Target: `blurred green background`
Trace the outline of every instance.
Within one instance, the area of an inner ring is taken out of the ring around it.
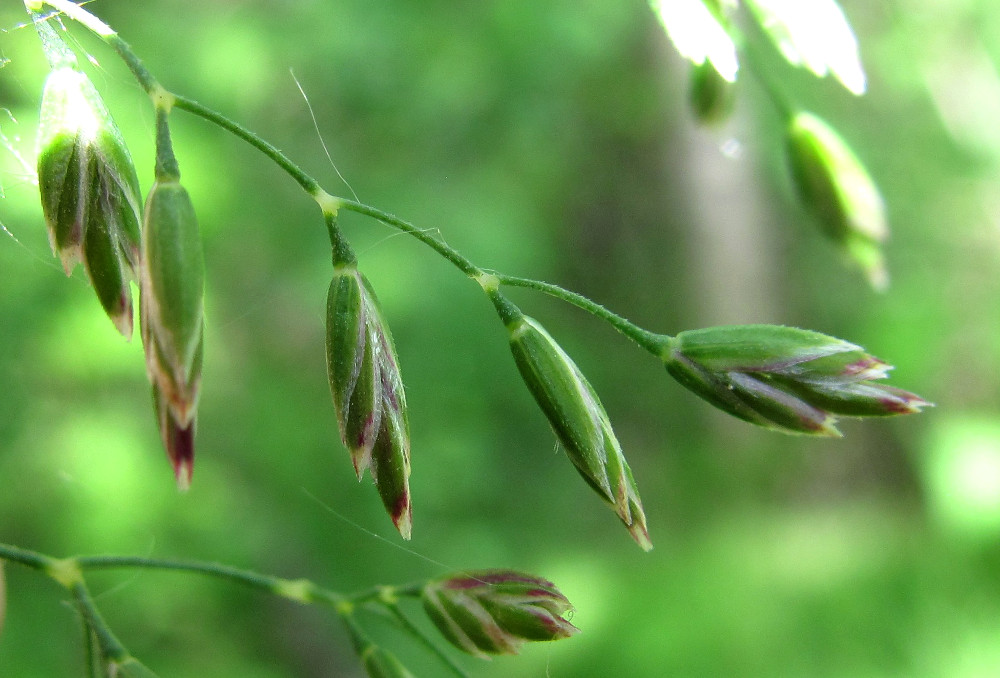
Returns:
[[[78,269],[68,281],[49,249],[31,173],[44,58],[15,1],[0,9],[0,104],[7,149],[0,151],[0,541],[57,555],[113,552],[211,560],[288,577],[307,577],[344,592],[484,567],[513,567],[551,578],[575,603],[580,636],[487,663],[459,658],[476,676],[743,676],[979,678],[1000,675],[1000,125],[1000,5],[989,0],[845,0],[842,4],[860,39],[871,91],[861,99],[772,58],[763,63],[792,96],[836,125],[868,165],[887,198],[894,234],[887,248],[892,287],[880,296],[843,264],[792,196],[782,159],[778,116],[750,77],[741,81],[735,118],[714,131],[696,127],[686,106],[688,65],[676,55],[644,0],[375,3],[364,0],[166,0],[139,3],[100,1],[87,5],[121,32],[166,86],[217,108],[272,141],[328,187],[429,228],[481,265],[570,286],[651,329],[669,332],[716,324],[766,322],[803,326],[854,341],[897,366],[892,381],[938,403],[918,418],[844,423],[842,441],[791,438],[732,421],[671,382],[661,365],[588,315],[532,292],[510,293],[560,341],[599,391],[639,482],[656,549],[645,555],[571,468],[517,375],[500,324],[478,289],[419,242],[352,214],[342,220],[392,324],[408,389],[413,446],[414,539],[401,543],[367,478],[358,485],[339,439],[325,375],[322,321],[331,263],[319,211],[294,183],[245,144],[180,111],[173,118],[176,151],[203,228],[208,276],[206,357],[193,488],[178,495],[155,430],[140,345],[121,342]],[[133,652],[161,675],[260,678],[361,676],[346,636],[333,615],[195,576],[122,571],[93,577],[93,587],[106,618]],[[79,625],[62,592],[43,576],[8,565],[9,610],[0,643],[0,675],[22,678],[82,675]],[[145,188],[152,176],[152,110],[112,52],[74,25],[69,33],[95,61],[89,70],[128,138]],[[444,675],[444,669],[380,619],[365,618],[371,631],[421,676]],[[327,158],[291,71],[301,84],[345,187]]]

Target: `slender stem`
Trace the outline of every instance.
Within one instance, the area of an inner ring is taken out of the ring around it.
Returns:
[[[345,596],[306,580],[289,580],[240,569],[216,563],[115,555],[83,556],[62,560],[7,544],[0,544],[0,559],[17,563],[46,573],[70,588],[82,579],[82,571],[87,570],[134,568],[193,572],[226,579],[305,603],[319,601],[335,606],[345,601]]]
[[[318,182],[273,145],[233,120],[191,99],[174,94],[174,106],[200,117],[228,131],[257,149],[274,162],[297,182],[304,191],[318,201],[326,214],[335,213],[339,207],[371,217],[412,236],[429,246],[471,278],[477,278],[482,272],[478,267],[456,250],[412,224],[379,209],[356,201],[334,196],[325,191]]]
[[[393,593],[398,597],[405,597],[420,598],[427,582],[417,582],[408,585],[393,587]]]
[[[84,582],[79,580],[72,587],[72,592],[86,624],[95,635],[100,648],[100,653],[103,658],[117,662],[121,662],[129,656],[128,651],[112,632],[100,614]]]
[[[321,194],[325,194],[319,183],[293,162],[287,156],[274,146],[238,123],[215,111],[191,99],[175,94],[174,106],[204,119],[228,131],[256,148],[273,161],[295,180],[303,189],[307,193],[315,198]]]
[[[98,671],[99,667],[98,663],[97,640],[96,635],[89,623],[83,622],[82,628],[84,635],[84,644],[85,660],[88,678],[98,678]]]
[[[152,96],[160,87],[157,81],[138,58],[128,44],[116,34],[111,34],[104,39],[112,46],[129,68],[143,89]]]
[[[550,283],[496,273],[492,273],[501,285],[527,288],[537,290],[572,304],[607,322],[628,338],[657,357],[661,355],[664,345],[671,338],[667,335],[657,334],[646,330],[599,304],[580,294]]]
[[[394,603],[385,605],[403,629],[409,633],[428,649],[457,675],[461,678],[468,678],[468,673],[447,653],[440,647],[425,633],[413,623],[402,611],[397,604]]]
[[[94,675],[96,663],[108,661],[118,664],[136,661],[110,629],[97,608],[84,580],[83,572],[87,570],[114,569],[152,569],[191,572],[230,580],[303,603],[323,602],[333,607],[344,624],[361,661],[368,661],[367,656],[376,649],[354,618],[354,610],[360,602],[376,603],[389,612],[405,631],[414,636],[458,676],[467,678],[466,672],[398,608],[398,597],[419,595],[422,584],[411,584],[400,587],[379,587],[350,596],[346,596],[320,587],[306,579],[288,580],[215,563],[114,555],[83,556],[61,560],[0,542],[0,560],[9,560],[44,572],[71,590],[84,622],[86,661],[89,675]]]
[[[420,598],[426,582],[416,582],[401,586],[377,586],[345,596],[344,600],[353,605],[360,605],[371,602],[381,602],[397,600],[402,597]]]
[[[148,94],[152,95],[160,88],[156,80],[127,43],[107,24],[80,6],[68,0],[23,0],[29,11],[37,11],[47,4],[83,25],[113,47],[126,64],[142,87]]]
[[[25,4],[30,11],[47,4],[70,17],[92,31],[111,45],[127,65],[145,91],[152,96],[163,97],[166,93],[128,44],[109,26],[94,15],[69,0],[25,0]],[[275,147],[232,120],[191,99],[169,93],[172,105],[199,116],[223,128],[256,147],[280,166],[298,182],[307,193],[314,195],[322,190],[318,183],[296,165]]]
[[[257,149],[273,161],[288,174],[311,196],[319,202],[325,213],[330,213],[342,208],[371,217],[412,236],[432,248],[470,278],[478,278],[482,273],[481,269],[453,248],[410,223],[386,212],[354,200],[333,196],[324,190],[318,182],[273,145],[231,119],[195,101],[175,94],[174,106],[200,117],[228,131]]]
[[[36,13],[46,5],[48,5],[83,25],[96,34],[105,39],[116,34],[113,29],[94,15],[85,10],[81,6],[67,0],[24,0],[24,4],[29,12]]]
[[[369,589],[346,596],[345,601],[354,606],[379,600],[384,594],[385,587],[381,586],[377,586]]]
[[[734,26],[729,26],[729,33],[740,52],[740,57],[747,71],[759,84],[784,121],[790,120],[797,108],[789,98],[782,87],[778,86],[771,76],[768,69],[764,64],[758,49],[758,43],[770,43],[770,39],[765,34],[756,21],[750,21],[755,33],[753,39],[748,38],[746,34]]]
[[[102,555],[104,556],[85,556],[76,558],[76,562],[81,569],[87,570],[131,568],[182,571],[198,573],[235,581],[253,587],[270,591],[275,589],[281,580],[277,578],[219,564],[205,562],[155,559],[137,556]]]
[[[324,213],[336,261],[351,262],[354,256],[338,228],[334,217],[340,207],[367,216],[410,235],[431,248],[483,288],[505,322],[520,314],[518,310],[497,291],[497,284],[535,289],[569,302],[606,321],[627,337],[648,351],[659,357],[664,342],[668,337],[647,331],[583,296],[548,283],[493,273],[488,274],[462,254],[438,238],[406,221],[384,211],[357,201],[335,196],[325,191],[318,182],[273,145],[233,120],[189,98],[167,92],[160,87],[128,46],[112,29],[85,10],[67,0],[25,0],[26,6],[48,4],[83,24],[114,46],[159,108],[177,107],[202,118],[233,134],[259,150],[292,177],[320,206]]]
[[[493,304],[496,311],[501,320],[509,331],[513,330],[515,323],[523,319],[524,315],[519,308],[503,295],[498,289],[498,285],[494,284],[486,289],[486,293]]]
[[[37,552],[29,551],[12,545],[0,544],[0,560],[5,560],[23,565],[36,570],[47,571],[55,561],[55,559]]]
[[[340,257],[347,262],[355,260],[352,252],[348,258],[342,254],[350,251],[333,218],[340,208],[370,217],[413,237],[432,249],[470,278],[482,286],[506,322],[511,305],[495,290],[493,278],[502,284],[533,288],[569,302],[608,322],[623,334],[654,355],[660,355],[665,337],[645,330],[581,295],[547,283],[498,274],[487,274],[476,264],[443,241],[411,223],[382,210],[355,200],[334,196],[326,192],[319,183],[275,147],[254,133],[223,115],[188,98],[174,94],[174,106],[196,115],[230,132],[259,150],[278,165],[321,205],[327,218],[327,224],[336,259]]]
[[[334,212],[327,212],[324,215],[333,251],[332,256],[334,266],[356,266],[357,262],[356,256],[348,241],[344,236],[337,223],[337,214]]]
[[[157,181],[166,182],[179,182],[180,174],[179,166],[173,151],[168,122],[169,108],[158,106],[156,110],[156,151],[155,174]]]
[[[322,189],[319,183],[272,145],[244,127],[220,114],[187,98],[175,95],[175,106],[197,115],[229,131],[261,151],[289,174],[307,192],[323,204],[322,196],[335,201],[333,212],[325,208],[328,228],[335,251],[346,244],[330,216],[338,207],[370,217],[411,236],[428,246],[452,264],[468,277],[480,283],[496,305],[498,294],[483,282],[489,276],[477,265],[443,241],[409,222],[377,208],[354,200],[332,196]],[[548,283],[493,273],[501,284],[533,288],[569,302],[608,322],[623,334],[654,355],[660,354],[665,337],[645,330],[581,295]],[[499,305],[498,308],[502,318],[506,318]]]
[[[172,105],[202,118],[231,133],[260,151],[279,166],[308,194],[319,204],[323,212],[334,254],[335,263],[356,263],[356,257],[347,241],[343,236],[336,222],[337,211],[343,204],[342,200],[326,192],[318,182],[273,145],[233,120],[189,98],[172,93]]]
[[[232,581],[305,603],[316,600],[335,605],[343,601],[345,596],[321,587],[307,580],[289,580],[240,569],[215,563],[148,558],[136,556],[121,556],[107,555],[78,557],[74,560],[82,570],[132,568],[182,571],[203,574]]]
[[[410,223],[395,216],[371,206],[352,200],[340,198],[341,206],[345,209],[368,216],[410,235],[430,247],[470,278],[477,279],[483,274],[482,270],[470,260],[456,250],[434,236]]]
[[[353,616],[353,613],[346,610],[341,611],[340,617],[351,639],[353,647],[359,658],[363,658],[364,653],[373,647],[373,643],[363,631]]]

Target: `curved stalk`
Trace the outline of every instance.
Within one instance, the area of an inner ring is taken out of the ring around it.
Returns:
[[[306,604],[316,601],[337,605],[344,600],[344,596],[306,580],[289,580],[210,562],[159,559],[133,556],[106,555],[78,557],[74,559],[81,570],[114,569],[130,568],[181,571],[201,574],[228,580]]]
[[[163,89],[126,42],[121,39],[113,29],[80,6],[66,0],[25,0],[26,5],[32,12],[46,4],[64,13],[108,42],[126,63],[142,87],[152,97],[157,108],[177,107],[199,117],[227,131],[257,149],[281,168],[309,195],[317,202],[323,211],[331,242],[335,250],[342,253],[349,250],[334,217],[340,208],[367,216],[409,235],[431,248],[465,275],[479,284],[495,304],[498,285],[519,286],[537,290],[568,302],[609,323],[625,336],[655,355],[659,355],[666,337],[645,330],[582,295],[548,283],[494,273],[485,273],[483,269],[440,239],[404,220],[389,213],[358,201],[336,196],[324,190],[320,183],[269,142],[230,118],[194,100]]]
[[[291,160],[280,150],[256,134],[222,114],[189,98],[174,94],[174,107],[181,109],[204,119],[236,136],[257,149],[274,162],[294,180],[298,183],[303,190],[323,205],[319,196],[324,195],[328,198],[333,198],[324,191],[318,182]]]
[[[241,569],[216,563],[118,555],[81,556],[62,560],[7,544],[0,544],[0,560],[7,560],[43,572],[70,590],[83,580],[83,571],[110,569],[147,569],[196,573],[228,580],[306,604],[317,602],[337,606],[346,601],[346,596],[303,579],[290,580]]]
[[[626,337],[655,356],[660,357],[664,346],[670,340],[669,336],[648,331],[603,306],[580,294],[547,282],[512,276],[494,272],[492,274],[501,285],[533,289],[567,302],[605,321]]]
[[[71,589],[86,626],[96,639],[102,660],[111,660],[115,662],[122,662],[130,656],[127,650],[110,629],[99,612],[84,582],[79,580]]]
[[[401,627],[430,651],[456,675],[462,678],[469,678],[469,674],[448,654],[441,649],[426,633],[412,622],[402,611],[395,602],[386,604],[390,613]]]

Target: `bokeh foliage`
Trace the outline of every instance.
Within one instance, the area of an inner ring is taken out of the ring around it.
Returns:
[[[482,676],[984,676],[1000,672],[1000,335],[999,136],[1000,7],[987,0],[844,1],[868,70],[870,92],[861,100],[763,54],[767,68],[801,103],[831,119],[858,151],[885,193],[894,234],[887,251],[893,286],[878,296],[842,265],[793,198],[782,162],[778,118],[751,78],[741,79],[736,117],[719,131],[698,130],[685,107],[687,65],[674,54],[644,1],[517,3],[166,0],[142,4],[102,1],[88,7],[119,30],[167,86],[218,108],[275,143],[329,186],[439,232],[477,263],[573,287],[652,329],[668,332],[714,324],[768,322],[803,326],[854,341],[898,366],[893,379],[939,404],[920,418],[848,424],[842,441],[793,439],[730,421],[672,383],[660,366],[592,318],[527,291],[511,295],[561,342],[600,393],[638,480],[656,550],[643,555],[571,469],[518,378],[501,328],[478,290],[417,242],[354,215],[342,220],[392,324],[408,393],[413,441],[414,539],[403,550],[368,481],[359,486],[338,437],[323,364],[323,307],[332,267],[316,205],[250,148],[179,112],[174,118],[176,151],[204,231],[208,274],[206,360],[194,483],[190,494],[178,495],[158,442],[139,345],[123,345],[78,271],[68,282],[49,251],[30,171],[44,58],[17,2],[0,9],[0,106],[4,106],[0,217],[0,540],[55,554],[121,552],[215,560],[350,590],[420,579],[463,568],[514,567],[550,577],[577,606],[575,639],[471,668]],[[103,611],[133,652],[162,676],[320,677],[361,675],[347,638],[330,615],[187,575],[105,574],[94,587]],[[15,567],[7,567],[9,609],[0,645],[0,675],[72,676],[82,665],[77,621],[49,581]],[[144,188],[152,176],[152,111],[110,51],[72,26],[81,49],[98,59],[90,71],[131,143]],[[329,151],[353,189],[344,188],[326,158],[290,68],[306,93]],[[393,646],[419,676],[441,668],[405,642]]]

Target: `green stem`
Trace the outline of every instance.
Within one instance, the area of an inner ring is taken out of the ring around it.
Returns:
[[[447,653],[409,619],[395,603],[387,603],[386,606],[401,627],[429,650],[460,678],[468,678],[468,673]]]
[[[332,258],[334,266],[356,266],[357,259],[350,245],[337,224],[337,214],[328,212],[324,215],[333,252]]]
[[[384,603],[387,601],[392,601],[402,597],[420,598],[426,582],[416,582],[402,586],[378,586],[346,596],[345,601],[355,606],[371,602],[377,602]]]
[[[411,224],[390,214],[359,202],[335,197],[325,191],[319,183],[274,146],[246,128],[222,114],[186,97],[161,91],[160,97],[168,100],[172,106],[189,112],[235,135],[260,151],[278,165],[298,183],[303,190],[319,202],[325,213],[335,212],[341,206],[352,211],[369,216],[411,235],[431,247],[468,276],[474,279],[481,273],[480,269],[454,249]],[[131,49],[109,26],[87,11],[67,0],[44,0],[44,4],[52,6],[86,27],[111,44],[130,67],[132,71],[148,93],[155,94],[159,86]],[[27,7],[43,4],[43,0],[25,0]]]
[[[363,591],[346,596],[344,600],[352,606],[356,606],[375,601],[379,601],[384,596],[385,587],[378,586]],[[394,587],[392,590],[395,591]]]
[[[240,569],[215,563],[150,558],[135,556],[118,556],[108,555],[77,557],[74,562],[83,570],[134,568],[192,572],[232,581],[307,604],[314,601],[319,601],[335,606],[343,602],[344,596],[305,580],[289,580]]]
[[[128,67],[145,92],[151,96],[156,96],[157,91],[162,89],[157,81],[145,67],[128,44],[115,33],[110,34],[104,39],[112,46]]]
[[[96,635],[89,624],[85,622],[82,624],[84,636],[84,644],[85,660],[88,678],[99,678],[98,672],[99,667]],[[83,615],[81,610],[81,616]]]
[[[483,271],[469,259],[442,241],[408,222],[388,213],[371,206],[352,200],[340,198],[341,206],[345,209],[371,217],[385,224],[410,235],[430,247],[470,278],[477,280],[482,276]]]
[[[370,217],[410,235],[430,247],[470,278],[477,279],[482,273],[481,269],[453,248],[410,223],[386,212],[354,200],[334,196],[323,189],[318,182],[274,146],[238,123],[207,107],[183,96],[174,95],[174,106],[204,119],[231,133],[257,149],[274,162],[298,183],[302,189],[318,202],[326,214],[335,213],[337,209],[342,208]]]
[[[351,639],[353,648],[358,657],[362,659],[365,652],[369,651],[373,645],[372,641],[368,638],[354,618],[353,613],[345,609],[340,611],[340,617]]]
[[[82,574],[82,568],[78,560],[71,558],[62,560],[7,544],[0,544],[0,559],[18,563],[27,567],[41,571],[71,591],[83,618],[88,633],[94,634],[102,658],[117,662],[123,661],[129,657],[127,650],[115,636],[101,616],[88,590]],[[88,662],[93,666],[93,651],[88,651]]]
[[[657,334],[646,330],[599,304],[580,294],[550,283],[496,273],[492,274],[501,285],[533,289],[570,303],[607,322],[626,337],[657,357],[661,355],[664,344],[670,340],[669,335]]]
[[[745,69],[759,84],[784,121],[790,120],[797,108],[785,93],[782,87],[778,86],[772,78],[758,51],[757,45],[762,42],[771,43],[755,20],[750,22],[756,29],[753,39],[748,38],[743,32],[733,26],[729,26],[729,33],[740,52],[740,57]]]
[[[230,580],[256,588],[273,591],[281,580],[277,578],[231,567],[215,563],[147,558],[139,556],[126,556],[105,555],[76,557],[76,561],[81,569],[88,570],[134,568],[139,569],[152,569],[193,572]]]
[[[351,263],[356,259],[333,219],[340,207],[372,218],[411,236],[428,246],[482,287],[505,322],[520,315],[520,311],[496,290],[498,284],[536,289],[571,303],[606,321],[627,337],[648,351],[659,357],[664,341],[670,337],[649,332],[581,295],[548,283],[498,274],[488,274],[459,252],[438,238],[406,221],[384,211],[357,201],[335,196],[325,191],[318,182],[273,145],[233,120],[191,99],[162,90],[129,47],[112,29],[85,10],[67,0],[43,0],[58,9],[92,30],[113,45],[160,108],[176,107],[187,111],[233,134],[259,150],[292,177],[320,206],[324,213],[336,262]],[[40,4],[42,0],[25,0],[27,5]]]
[[[390,611],[407,632],[412,634],[461,677],[466,673],[399,610],[395,602],[399,596],[418,596],[423,584],[416,583],[400,587],[377,587],[348,597],[321,587],[307,580],[288,580],[214,563],[115,555],[83,556],[61,560],[6,544],[0,544],[0,559],[12,561],[47,573],[71,590],[84,618],[87,633],[94,633],[102,656],[118,663],[129,657],[127,650],[110,630],[94,604],[83,579],[82,572],[105,569],[149,569],[191,572],[225,579],[304,603],[323,602],[334,608],[344,623],[360,656],[371,644],[354,619],[353,612],[357,604],[375,601]]]
[[[177,182],[180,178],[179,166],[173,151],[168,122],[169,108],[158,106],[156,110],[156,151],[155,174],[157,181],[168,182]]]
[[[336,215],[344,201],[326,192],[318,182],[277,148],[256,134],[229,118],[191,99],[172,93],[172,105],[195,115],[227,131],[257,149],[281,168],[308,194],[319,204],[323,212],[333,250],[335,263],[348,264],[356,262],[356,257],[347,241],[343,236],[336,222]]]
[[[182,96],[174,95],[174,106],[196,115],[228,131],[259,150],[287,173],[310,195],[321,205],[327,218],[327,226],[334,249],[334,261],[354,262],[355,258],[332,218],[340,208],[367,216],[409,235],[431,248],[467,276],[481,285],[506,323],[513,307],[497,292],[490,281],[494,276],[501,284],[534,288],[569,302],[608,322],[626,336],[655,355],[659,356],[665,336],[646,331],[585,297],[551,284],[498,274],[485,274],[483,269],[443,241],[411,223],[375,207],[353,200],[332,195],[326,192],[319,183],[275,147],[238,123],[215,111]]]
[[[0,544],[0,560],[11,561],[44,572],[69,588],[82,579],[82,571],[89,570],[133,568],[192,572],[229,580],[303,603],[318,601],[334,606],[341,604],[346,600],[345,596],[306,580],[289,580],[240,569],[215,563],[116,555],[84,556],[62,560],[7,544]]]
[[[648,351],[659,357],[666,336],[649,332],[581,295],[547,283],[498,274],[485,274],[482,268],[441,240],[411,223],[382,210],[355,200],[333,196],[325,191],[320,184],[275,147],[241,125],[210,109],[189,99],[175,95],[174,105],[209,121],[232,133],[259,150],[281,167],[308,193],[324,207],[336,262],[342,248],[350,249],[331,217],[340,208],[370,217],[413,237],[432,249],[470,278],[481,285],[493,302],[502,318],[507,322],[512,306],[490,286],[490,278],[495,277],[501,284],[533,288],[569,302],[608,322],[626,336]],[[355,261],[352,251],[346,261]],[[328,208],[324,202],[332,202]]]
[[[238,123],[215,111],[191,99],[174,94],[174,106],[202,118],[231,133],[256,148],[278,165],[298,183],[304,191],[318,201],[323,196],[337,200],[324,191],[319,183],[293,162],[287,156],[274,146]],[[324,212],[329,211],[324,206]]]
[[[118,662],[125,660],[129,655],[128,651],[112,632],[100,614],[84,582],[79,580],[71,588],[86,625],[96,636],[102,658]]]
[[[26,550],[12,545],[0,544],[0,560],[5,560],[23,565],[30,568],[42,571],[48,571],[56,560],[52,558],[36,552]]]
[[[152,96],[159,87],[158,83],[127,43],[108,25],[80,6],[68,0],[24,0],[24,4],[29,11],[37,13],[44,5],[48,5],[81,24],[100,37],[113,47],[129,68],[145,91]]]
[[[516,322],[523,319],[523,314],[520,309],[502,294],[496,286],[491,286],[486,289],[487,294],[501,320],[510,331]]]

